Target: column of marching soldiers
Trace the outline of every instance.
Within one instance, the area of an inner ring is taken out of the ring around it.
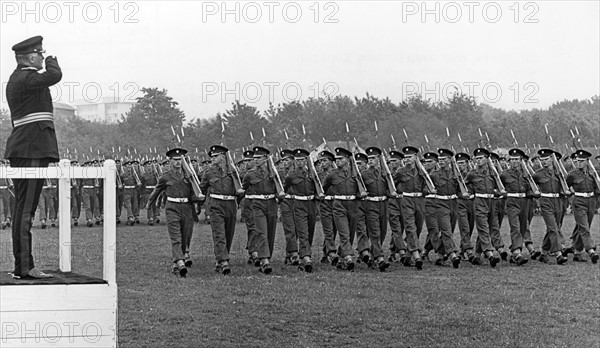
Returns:
[[[581,149],[564,156],[554,149],[511,148],[506,156],[501,156],[484,147],[477,148],[471,154],[446,148],[429,151],[409,145],[387,151],[374,146],[363,149],[356,143],[330,150],[325,142],[316,149],[278,149],[274,155],[266,147],[254,146],[243,152],[234,166],[228,148],[216,145],[206,152],[210,159],[184,156],[201,181],[197,183],[206,199],[195,206],[197,215],[204,206],[206,219],[212,223],[217,273],[230,274],[229,255],[235,226],[222,222],[232,217],[210,219],[211,211],[221,212],[218,204],[236,202],[226,214],[236,216],[239,207],[248,235],[248,262],[267,274],[273,272],[269,261],[273,254],[277,219],[281,221],[285,237],[285,263],[307,272],[313,272],[312,247],[316,222],[320,220],[323,232],[322,263],[353,272],[358,262],[382,272],[395,262],[421,270],[433,251],[437,256],[434,265],[459,267],[461,261],[481,266],[486,259],[493,268],[502,260],[520,266],[531,260],[564,264],[572,252],[574,261],[598,263],[599,257],[590,232],[593,218],[600,204],[598,168],[600,157]],[[140,224],[140,207],[144,207],[163,174],[169,171],[169,161],[153,156],[126,160],[115,158],[117,166],[117,224],[121,224],[124,210],[125,226]],[[78,226],[82,214],[88,227],[102,224],[102,181],[97,179],[71,179],[71,215],[73,225]],[[57,179],[46,179],[36,216],[42,229],[57,225],[56,210],[58,206]],[[0,179],[0,222],[2,229],[10,226],[13,196],[10,179]],[[164,191],[141,219],[148,225],[160,224],[161,212],[169,198]],[[541,245],[535,245],[530,228],[534,213],[542,216],[546,231]],[[173,272],[185,276],[181,269],[192,265],[188,245],[182,247],[186,256],[173,259]],[[560,228],[568,211],[573,213],[576,225],[570,236]],[[499,232],[505,217],[509,225],[510,239],[506,244]],[[238,181],[239,187],[214,184],[225,177]],[[104,159],[90,159],[81,166],[101,166]],[[391,233],[389,253],[383,249],[389,226]],[[215,159],[224,153],[228,156],[227,166]],[[452,238],[457,226],[459,244]],[[422,231],[426,232],[425,243],[421,242]],[[77,160],[71,160],[72,167],[80,165]]]

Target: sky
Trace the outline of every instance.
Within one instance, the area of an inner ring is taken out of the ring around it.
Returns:
[[[255,2],[221,1],[63,1],[0,1],[0,79],[2,83],[1,108],[6,108],[5,86],[16,64],[11,46],[31,36],[42,35],[47,55],[55,55],[63,71],[62,81],[52,88],[54,101],[71,104],[115,100],[135,101],[144,87],[165,88],[186,115],[186,121],[211,117],[230,108],[236,99],[265,111],[269,105],[327,95],[374,96],[398,103],[416,93],[435,102],[442,101],[457,91],[473,96],[480,102],[508,110],[546,108],[564,99],[587,99],[600,93],[600,10],[598,1],[459,1],[453,2],[431,1],[259,1]]]

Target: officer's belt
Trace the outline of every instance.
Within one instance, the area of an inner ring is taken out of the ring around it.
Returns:
[[[45,121],[49,121],[53,122],[54,121],[53,114],[49,112],[35,112],[37,113],[32,113],[24,116],[17,119],[12,120],[13,122],[13,126],[16,127],[35,122]]]
[[[559,197],[559,193],[541,193],[540,196],[546,198],[557,198]]]
[[[129,189],[133,189],[137,187],[135,186],[125,186],[122,188]]]
[[[188,203],[188,198],[181,198],[167,197],[167,201],[171,202],[180,203]]]
[[[524,193],[507,193],[507,197],[512,198],[525,198],[526,196],[526,194]]]
[[[274,194],[270,194],[262,195],[258,194],[256,195],[247,195],[244,197],[250,199],[254,199],[265,200],[273,199],[277,196]]]
[[[95,186],[90,186],[84,185],[83,188],[92,189],[90,188],[95,188]]]
[[[574,195],[578,197],[583,197],[588,198],[593,196],[595,194],[592,192],[574,192]]]
[[[324,200],[334,200],[335,198],[335,197],[330,195],[326,195],[324,198]]]
[[[300,195],[290,195],[290,199],[291,198],[295,200],[297,200],[306,201],[312,200],[316,197],[313,195],[302,196]]]
[[[335,200],[352,200],[356,199],[356,196],[354,195],[335,195],[333,196]]]
[[[153,189],[156,187],[154,186],[146,186],[146,189]]]
[[[487,194],[475,193],[475,197],[479,198],[483,198],[490,199],[494,198],[494,194]]]
[[[377,202],[381,202],[387,200],[388,197],[384,196],[368,196],[364,198],[364,200],[369,201]]]
[[[212,199],[213,198],[220,200],[224,200],[228,201],[235,200],[236,198],[236,197],[231,195],[227,195],[213,194],[212,193],[209,195]]]
[[[402,193],[403,197],[421,197],[424,195],[420,192],[404,192]]]

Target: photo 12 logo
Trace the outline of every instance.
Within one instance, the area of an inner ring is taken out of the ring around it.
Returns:
[[[463,94],[474,97],[481,98],[480,101],[488,104],[492,104],[502,102],[510,102],[502,98],[512,97],[511,102],[516,104],[521,103],[534,104],[539,102],[537,95],[540,89],[538,84],[534,82],[515,82],[504,86],[499,83],[491,81],[487,82],[448,82],[444,83],[438,82],[432,83],[420,82],[402,82],[402,100],[419,95],[426,100],[428,99],[436,102],[446,101],[456,94]]]
[[[103,330],[101,325],[97,322],[46,322],[11,322],[3,321],[1,325],[2,335],[2,339],[0,343],[5,344],[16,341],[39,344],[43,342],[45,344],[57,343],[64,337],[68,338],[68,343],[75,343],[75,339],[81,337],[87,343],[95,343],[99,342],[103,335]]]
[[[138,17],[140,8],[137,2],[91,2],[69,1],[65,2],[25,1],[1,1],[1,19],[2,23],[16,22],[25,23],[96,23],[102,21],[111,21],[115,23],[139,23]]]
[[[339,23],[338,15],[340,8],[338,2],[275,2],[271,1],[267,2],[253,2],[223,1],[221,2],[202,2],[202,23],[213,23],[217,22],[224,23],[232,22],[237,23],[274,23],[278,22],[289,23],[309,22],[318,23]]]
[[[244,83],[238,82],[232,83],[220,82],[202,82],[202,102],[207,103],[210,98],[216,98],[223,103],[230,102],[238,100],[252,104],[267,100],[270,104],[282,100],[287,103],[295,101],[300,101],[304,98],[334,97],[339,91],[339,86],[334,82],[327,82],[323,83],[317,82],[307,84],[301,84],[297,82],[248,82]]]
[[[402,3],[402,23],[474,23],[478,22],[493,23],[497,23],[503,21],[511,21],[515,23],[539,23],[538,14],[540,10],[540,5],[536,2],[476,2],[472,1],[464,2],[450,2],[428,1],[417,2],[407,1]]]

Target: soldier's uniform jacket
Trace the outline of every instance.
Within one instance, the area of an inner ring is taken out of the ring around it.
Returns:
[[[358,186],[356,178],[352,176],[350,168],[345,169],[337,168],[330,172],[325,179],[323,183],[323,187],[324,191],[331,195],[356,195],[358,191]]]
[[[504,171],[500,176],[501,180],[505,187],[506,193],[525,193],[528,195],[532,194],[527,178],[524,172],[517,168],[512,168]]]
[[[470,193],[489,194],[494,194],[497,187],[496,183],[494,179],[490,170],[486,167],[479,167],[474,170],[470,171],[465,179],[465,183]]]
[[[437,194],[447,196],[456,195],[460,192],[457,178],[455,177],[453,172],[451,168],[441,169],[430,174],[430,178],[431,178],[437,191]]]
[[[141,179],[142,183],[142,188],[145,189],[154,189],[158,181],[152,169],[149,169],[144,173]]]
[[[259,166],[249,170],[244,177],[243,182],[243,187],[246,191],[246,195],[261,195],[276,194],[276,189],[274,179],[270,177],[268,170]]]
[[[129,168],[131,169],[126,169],[124,173],[121,175],[121,179],[124,186],[136,186],[137,183],[133,174],[133,168]]]
[[[596,194],[600,193],[599,189],[596,185],[592,173],[584,174],[583,170],[577,169],[570,172],[566,179],[567,185],[573,188],[574,191],[580,193],[588,193],[593,192]]]
[[[399,181],[399,185],[397,185],[397,189],[402,192],[416,193],[420,193],[424,191],[425,185],[425,179],[417,168],[409,166],[404,167],[399,169],[397,176]]]
[[[204,195],[206,195],[210,187],[210,193],[214,194],[231,196],[236,195],[236,192],[233,180],[232,175],[224,171],[218,166],[213,166],[205,171],[201,179],[200,188]]]
[[[180,174],[173,170],[169,170],[160,177],[155,189],[150,196],[148,200],[151,205],[154,202],[160,193],[164,191],[168,197],[175,198],[187,198],[191,202],[194,196],[190,178],[182,170]]]
[[[364,182],[369,196],[375,197],[388,196],[389,192],[385,178],[382,174],[380,168],[370,167],[365,170],[361,172],[362,177]]]
[[[543,168],[533,175],[534,180],[538,185],[541,193],[560,193],[561,189],[560,180],[557,172],[555,172],[548,168]]]
[[[322,184],[324,184],[326,177],[335,169],[332,167],[330,167],[327,171],[323,170],[318,173],[319,178]],[[331,195],[331,192],[328,191],[331,191],[324,188],[326,187],[323,187],[325,195]]]
[[[15,123],[23,122],[26,116],[36,114],[53,113],[52,97],[48,87],[58,83],[63,76],[55,57],[46,57],[46,72],[39,74],[35,68],[19,64],[8,81],[6,88],[7,101],[11,112],[11,120],[14,126],[6,144],[5,158],[50,158],[55,162],[59,160],[58,148],[53,121],[47,120],[22,124],[15,127]]]
[[[293,195],[308,196],[316,194],[315,183],[312,178],[309,171],[305,168],[297,168],[293,170],[290,170],[285,178],[284,183],[284,188],[285,192]]]

